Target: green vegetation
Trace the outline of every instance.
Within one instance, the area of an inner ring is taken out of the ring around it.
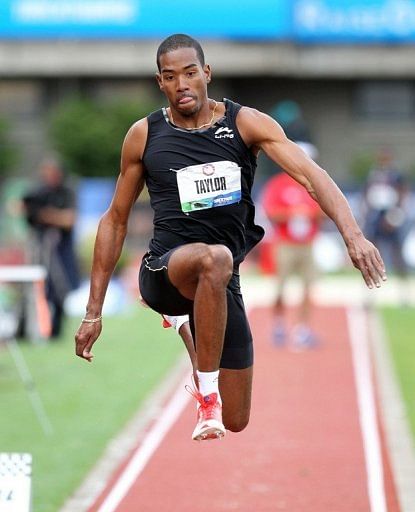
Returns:
[[[17,154],[15,148],[10,140],[9,133],[9,126],[7,121],[3,119],[0,119],[0,177],[5,175],[9,173],[14,167],[16,163],[17,159]]]
[[[413,308],[385,308],[382,308],[382,315],[390,345],[391,351],[402,393],[407,409],[413,434],[415,435],[415,404],[414,400],[415,378],[414,366],[415,356],[415,345],[414,341],[415,323],[415,312]]]
[[[5,347],[0,347],[0,396],[1,410],[0,433],[0,452],[30,452],[33,456],[34,511],[39,512],[56,512],[65,500],[79,485],[102,453],[109,440],[120,430],[182,352],[180,340],[171,329],[161,329],[159,315],[140,307],[131,314],[105,318],[102,336],[95,346],[93,363],[89,364],[74,355],[73,336],[79,321],[69,320],[63,338],[59,341],[41,345],[21,343],[21,347],[54,429],[54,434],[48,437],[43,432],[31,406],[10,354]]]
[[[120,152],[123,140],[130,126],[137,120],[148,114],[153,109],[149,105],[120,101],[102,105],[89,99],[75,98],[63,102],[52,112],[50,127],[50,136],[54,147],[58,152],[67,168],[72,174],[91,177],[114,177],[118,174],[120,163]]]
[[[370,171],[373,167],[375,165],[376,159],[374,152],[367,150],[368,151],[363,151],[353,155],[352,160],[350,163],[350,173],[353,177],[356,183],[362,185],[366,180]]]

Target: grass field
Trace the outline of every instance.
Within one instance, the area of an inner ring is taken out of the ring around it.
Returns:
[[[384,307],[381,311],[392,354],[393,359],[402,393],[407,409],[414,438],[415,438],[415,403],[414,399],[415,381],[414,363],[415,359],[415,342],[414,338],[415,326],[415,312],[414,308],[400,308]]]
[[[57,512],[65,499],[77,488],[83,478],[99,457],[111,437],[118,432],[137,409],[141,402],[183,351],[179,338],[171,329],[161,329],[159,315],[140,307],[131,314],[105,319],[103,333],[94,350],[95,358],[93,364],[89,364],[74,355],[73,336],[79,321],[68,320],[64,336],[59,341],[42,345],[20,344],[54,429],[54,434],[48,437],[44,434],[31,407],[27,394],[18,375],[10,354],[4,345],[0,349],[0,452],[30,452],[33,456],[33,474],[34,512]]]

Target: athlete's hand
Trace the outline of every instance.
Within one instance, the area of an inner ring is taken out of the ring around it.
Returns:
[[[101,321],[94,323],[81,323],[77,331],[75,336],[76,350],[76,355],[83,358],[91,363],[94,356],[91,351],[93,345],[98,338],[101,332],[102,328],[102,322]]]
[[[368,240],[362,235],[360,235],[346,242],[348,252],[354,266],[360,270],[368,288],[373,288],[375,285],[378,289],[381,285],[381,282],[387,280],[385,266],[381,256],[377,248]]]

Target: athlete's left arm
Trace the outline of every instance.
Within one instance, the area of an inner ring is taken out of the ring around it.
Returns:
[[[269,116],[254,109],[243,107],[239,113],[237,119],[238,130],[246,144],[255,152],[263,149],[267,156],[282,168],[292,177],[306,188],[309,193],[319,204],[322,209],[336,224],[345,242],[350,257],[354,266],[360,270],[368,287],[380,286],[382,280],[386,280],[386,276],[384,264],[378,250],[370,241],[365,238],[354,217],[346,199],[338,187],[324,169],[317,165],[313,160],[309,158],[299,146],[287,138],[281,126]]]

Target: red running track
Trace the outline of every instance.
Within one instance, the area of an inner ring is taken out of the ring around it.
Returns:
[[[190,436],[195,422],[195,403],[189,403],[124,497],[113,510],[117,512],[224,512],[228,511],[249,512],[377,512],[369,500],[362,432],[359,422],[359,412],[346,313],[343,308],[320,308],[315,311],[314,320],[321,342],[317,349],[296,353],[284,348],[277,348],[272,345],[270,337],[272,322],[270,309],[253,309],[250,316],[256,350],[253,402],[250,424],[244,432],[237,434],[228,433],[224,440],[201,443],[192,442]],[[385,498],[384,512],[400,512],[381,428],[380,430]],[[106,490],[89,512],[103,511],[102,504],[124,468],[119,468]]]

